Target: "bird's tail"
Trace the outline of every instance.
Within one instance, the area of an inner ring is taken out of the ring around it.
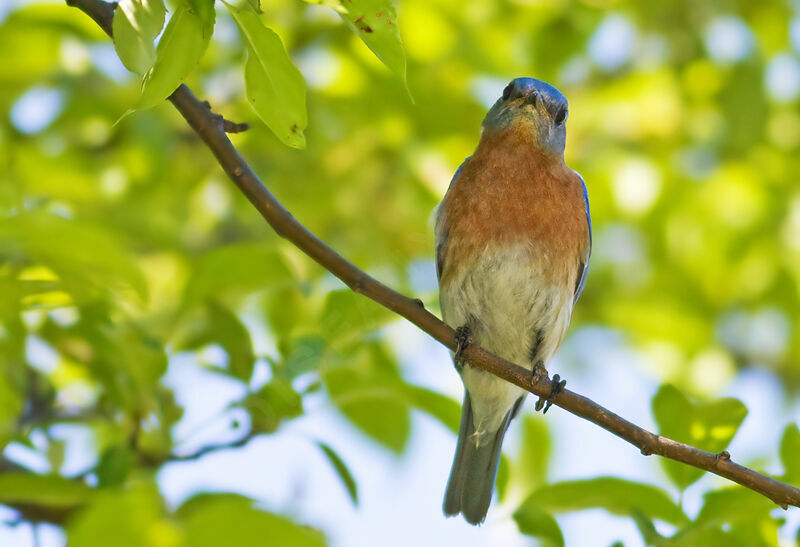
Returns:
[[[490,504],[500,458],[502,441],[510,423],[522,401],[521,397],[505,417],[498,429],[490,440],[477,446],[474,440],[475,428],[469,394],[465,392],[462,415],[455,456],[446,490],[443,507],[444,512],[448,517],[461,513],[468,522],[474,525],[480,524],[485,518]]]

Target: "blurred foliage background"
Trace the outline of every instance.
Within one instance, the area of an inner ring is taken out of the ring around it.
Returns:
[[[651,381],[652,415],[659,432],[710,450],[724,450],[748,414],[745,405],[725,391],[751,370],[770,377],[780,409],[767,419],[785,432],[780,442],[755,442],[748,463],[800,485],[800,347],[798,305],[800,290],[800,19],[794,2],[489,1],[403,0],[397,5],[409,90],[328,7],[291,0],[262,0],[261,22],[277,32],[307,84],[308,126],[304,151],[286,147],[261,123],[244,98],[244,46],[230,13],[218,2],[214,35],[200,65],[186,82],[226,118],[253,126],[231,138],[268,186],[298,219],[346,257],[390,285],[438,309],[430,218],[455,169],[478,143],[480,120],[509,79],[531,75],[556,85],[570,100],[567,161],[587,182],[596,237],[588,283],[576,310],[561,371],[579,386],[591,332],[611,333],[634,356],[630,364]],[[9,544],[28,545],[15,530],[34,522],[54,544],[87,545],[290,545],[353,544],[291,511],[281,511],[236,493],[198,493],[174,507],[159,493],[159,471],[170,462],[192,461],[227,445],[242,446],[257,436],[280,436],[312,406],[333,409],[366,440],[402,457],[414,433],[413,409],[455,430],[461,396],[408,378],[390,334],[396,317],[353,293],[269,230],[168,103],[120,118],[139,98],[138,79],[120,64],[110,40],[83,14],[60,3],[16,1],[0,5],[0,416],[0,496]],[[703,483],[698,508],[685,508],[682,494],[702,474],[679,464],[652,465],[650,481],[584,476],[554,482],[550,445],[562,434],[538,416],[515,423],[521,439],[509,448],[499,476],[500,516],[483,528],[514,526],[546,545],[563,545],[565,535],[594,546],[588,531],[562,530],[554,516],[595,507],[631,520],[640,534],[626,545],[791,545],[798,534],[797,508],[784,514],[763,498],[720,481]],[[178,359],[240,389],[226,409],[230,430],[194,444],[178,433],[185,407],[167,378]],[[295,450],[320,452],[355,505],[362,477],[330,442],[312,441]],[[600,382],[584,394],[613,409],[616,384]],[[456,376],[443,353],[427,364]],[[651,408],[624,417],[647,425]],[[82,467],[64,465],[72,450],[82,454]]]

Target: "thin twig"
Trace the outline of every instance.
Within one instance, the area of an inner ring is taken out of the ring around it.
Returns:
[[[355,291],[404,317],[451,350],[456,350],[454,331],[413,299],[406,297],[376,280],[339,255],[297,221],[270,192],[228,139],[215,114],[196,98],[187,86],[182,85],[168,98],[215,156],[223,169],[277,233],[291,242]],[[565,389],[553,397],[554,404],[605,429],[639,448],[643,455],[657,454],[719,475],[762,494],[785,509],[790,505],[800,507],[800,489],[784,483],[733,462],[728,453],[711,453],[652,433],[630,422],[581,395]],[[462,351],[463,360],[474,366],[492,373],[536,395],[549,397],[551,388],[550,380],[542,376],[532,376],[530,371],[473,345]],[[101,0],[66,0],[68,5],[79,8],[91,17],[110,35],[114,6]]]
[[[199,449],[197,451],[183,455],[174,454],[167,459],[168,462],[184,462],[197,460],[205,456],[216,452],[243,447],[260,434],[252,430],[244,436],[234,441],[219,444],[209,445]]]

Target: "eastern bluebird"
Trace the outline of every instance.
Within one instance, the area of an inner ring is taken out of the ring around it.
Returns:
[[[463,343],[469,340],[512,362],[531,367],[532,373],[543,372],[562,342],[570,320],[572,309],[583,288],[591,250],[591,225],[586,187],[581,176],[567,166],[563,158],[568,107],[566,98],[553,86],[532,78],[516,78],[504,89],[502,97],[494,104],[483,121],[481,139],[475,151],[458,169],[437,211],[435,234],[441,309],[446,323],[456,328]],[[462,416],[455,456],[445,495],[443,511],[449,516],[461,513],[468,522],[479,525],[486,517],[497,472],[502,441],[527,392],[489,373],[460,363],[458,350],[454,358],[465,388]]]

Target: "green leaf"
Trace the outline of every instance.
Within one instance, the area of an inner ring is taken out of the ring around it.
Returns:
[[[797,424],[793,423],[786,427],[780,443],[780,458],[787,477],[794,482],[800,482],[800,430]]]
[[[406,71],[406,57],[399,31],[395,7],[390,0],[348,0],[346,4],[347,13],[340,13],[341,17],[351,29],[375,54],[381,61],[401,78],[407,90]]]
[[[134,108],[138,110],[148,109],[160,103],[168,97],[195,68],[204,54],[212,35],[215,17],[212,0],[183,0],[170,19],[156,49],[156,58],[154,63],[144,76],[141,95]]]
[[[82,299],[91,297],[98,291],[126,288],[132,288],[144,299],[147,295],[147,286],[143,275],[133,258],[108,227],[103,227],[42,212],[36,210],[0,219],[0,259],[12,254],[19,254],[31,261],[48,267],[57,274],[65,290]]]
[[[404,383],[397,370],[397,366],[393,358],[385,349],[375,342],[366,342],[357,348],[354,354],[343,357],[344,364],[328,367],[323,375],[323,380],[334,405],[357,427],[363,432],[396,453],[400,453],[405,449],[410,433],[410,414],[405,393]]]
[[[46,454],[50,468],[55,473],[60,472],[65,460],[66,452],[66,441],[62,439],[58,439],[50,437],[47,444]]]
[[[134,459],[129,446],[126,444],[116,444],[107,448],[103,453],[97,466],[94,471],[97,477],[99,486],[104,487],[114,486],[123,482],[126,478],[131,468],[134,463]]]
[[[460,422],[461,410],[461,406],[454,400],[435,391],[423,387],[406,384],[404,388],[408,404],[413,407],[426,413],[436,419],[453,432],[458,432]]]
[[[347,10],[342,3],[341,0],[303,0],[310,4],[325,6],[335,10],[336,11],[341,14],[346,14]]]
[[[243,407],[248,411],[251,419],[251,426],[255,431],[270,433],[275,431],[283,420],[301,415],[303,410],[301,397],[293,388],[290,383],[282,379],[274,379],[256,392],[247,396],[243,403]]]
[[[163,0],[121,0],[114,11],[113,24],[113,43],[120,60],[131,71],[142,75],[151,68],[156,57],[154,41],[164,24],[166,11]]]
[[[518,457],[513,468],[514,484],[526,491],[542,485],[546,480],[552,449],[552,441],[546,420],[539,416],[525,415],[522,421],[522,438]]]
[[[70,520],[67,529],[68,546],[73,547],[95,547],[99,545],[113,545],[117,547],[138,547],[146,545],[150,547],[169,547],[175,545],[180,533],[178,529],[163,517],[163,502],[154,483],[136,483],[124,490],[110,489],[97,492],[93,497],[92,502],[86,509]]]
[[[306,332],[309,324],[314,322],[315,318],[311,309],[310,300],[298,284],[294,283],[276,287],[265,296],[262,305],[262,309],[268,322],[270,329],[278,340],[279,347],[290,340],[292,335],[298,330]]]
[[[648,518],[662,520],[670,524],[681,525],[687,523],[688,519],[678,505],[670,499],[667,493],[658,487],[613,477],[599,477],[601,478],[561,482],[543,486],[532,493],[529,498],[546,510],[558,513],[594,508],[602,508],[614,514],[630,516],[633,511],[639,511]]]
[[[245,68],[245,82],[248,101],[261,119],[283,143],[294,148],[306,148],[305,136],[303,132],[307,125],[306,96],[305,82],[302,75],[287,54],[280,39],[276,33],[264,25],[249,4],[238,9],[226,3],[228,8],[242,32],[248,47],[248,56]]]
[[[652,410],[661,435],[711,452],[720,452],[728,446],[747,414],[747,409],[739,400],[731,398],[720,399],[708,402],[693,402],[688,399],[672,385],[664,384],[658,391],[652,401]],[[705,471],[672,460],[662,459],[661,463],[672,482],[680,488],[684,489],[701,477]]]
[[[510,464],[508,459],[505,455],[501,453],[495,484],[498,502],[502,502],[505,498],[507,492],[510,479]]]
[[[285,518],[253,508],[253,501],[243,497],[229,494],[205,494],[189,500],[180,508],[177,516],[181,519],[185,533],[185,544],[194,547],[218,547],[222,545],[229,545],[239,547],[262,547],[266,545],[302,547],[321,547],[325,545],[324,536],[318,531],[308,527],[299,525]]]
[[[225,351],[228,357],[227,371],[230,375],[247,383],[252,376],[255,360],[250,333],[235,314],[226,307],[216,302],[209,300],[204,310],[200,310],[196,313],[190,314],[183,319],[182,324],[183,329],[176,335],[175,350],[192,349],[197,349],[213,343],[219,344]]]
[[[339,455],[328,445],[318,441],[316,444],[323,452],[337,473],[345,487],[353,504],[358,507],[358,491],[356,482],[348,467]]]
[[[249,294],[257,290],[294,282],[294,278],[283,257],[279,252],[263,244],[249,243],[238,243],[216,248],[203,255],[194,263],[193,274],[187,284],[184,296],[184,307],[190,307],[211,298],[219,300],[230,294],[239,295]]]
[[[330,292],[327,296],[319,324],[320,331],[333,342],[344,344],[356,340],[360,341],[363,337],[390,322],[397,319],[397,316],[385,308],[366,298],[348,289],[343,289]]]
[[[307,336],[296,339],[291,342],[291,348],[289,353],[280,364],[277,373],[283,378],[290,380],[299,376],[317,369],[322,359],[325,352],[325,341],[319,337],[313,336]]]
[[[134,323],[111,320],[104,311],[84,306],[80,320],[70,327],[62,327],[49,320],[41,327],[41,334],[60,352],[71,359],[87,365],[87,369],[95,379],[102,383],[106,395],[114,401],[129,410],[135,410],[142,415],[155,411],[154,391],[160,378],[167,370],[167,358],[164,344]]]
[[[668,540],[659,534],[656,529],[654,523],[639,511],[633,511],[631,515],[644,541],[646,546],[656,546],[660,547],[668,544]]]
[[[563,534],[558,524],[553,516],[545,510],[531,496],[513,513],[513,517],[521,533],[537,538],[546,546],[561,547],[565,545]]]
[[[25,503],[57,508],[62,508],[76,507],[87,502],[92,491],[85,483],[56,475],[38,475],[30,473],[4,472],[0,474],[0,503]]]
[[[742,519],[747,520],[769,517],[769,512],[776,507],[769,499],[749,489],[738,486],[707,492],[704,496],[704,503],[695,521],[694,525],[716,525],[734,522]]]
[[[26,399],[23,393],[15,386],[10,377],[4,369],[5,367],[0,356],[0,451],[2,451],[7,443],[11,440],[17,431],[18,425],[18,419],[24,408]],[[4,345],[0,342],[0,351]]]

